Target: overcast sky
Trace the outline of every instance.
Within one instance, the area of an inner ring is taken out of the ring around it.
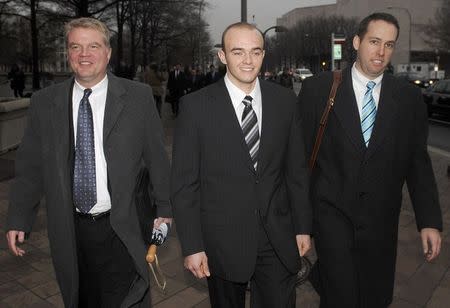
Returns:
[[[251,23],[253,22],[253,15],[255,16],[254,21],[262,32],[263,31],[272,26],[276,25],[276,19],[293,9],[299,7],[324,4],[336,3],[336,0],[247,0],[247,12],[248,14],[247,21]],[[205,16],[208,24],[212,39],[212,43],[216,44],[220,43],[222,31],[230,24],[240,21],[241,15],[241,0],[207,0],[209,3],[209,8],[204,11]]]

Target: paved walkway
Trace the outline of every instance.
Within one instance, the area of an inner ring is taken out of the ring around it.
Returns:
[[[447,167],[450,163],[450,154],[436,149],[429,149],[439,188],[441,202],[444,218],[443,245],[441,255],[434,263],[426,263],[422,257],[419,239],[409,198],[405,197],[400,219],[398,259],[395,289],[395,298],[392,308],[417,308],[421,307],[434,308],[450,308],[450,179],[447,175]],[[22,258],[13,257],[8,251],[4,235],[0,236],[0,308],[39,307],[63,307],[62,301],[49,254],[49,245],[47,237],[45,208],[43,205],[39,211],[33,232],[24,247],[28,253]],[[174,231],[169,240],[159,251],[160,260],[168,281],[167,293],[163,294],[153,287],[152,292],[153,304],[155,308],[210,307],[205,280],[199,281],[183,269],[179,243]],[[297,288],[297,307],[318,307],[319,299],[308,283]],[[4,228],[8,203],[8,194],[11,181],[0,182],[0,234],[4,234]],[[171,117],[168,104],[164,104],[164,124],[167,135],[167,152],[171,152],[172,133],[174,121]],[[0,158],[14,160],[15,151],[0,156]]]

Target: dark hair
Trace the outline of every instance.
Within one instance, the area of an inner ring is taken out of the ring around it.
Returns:
[[[381,20],[386,22],[395,26],[397,30],[397,35],[396,39],[398,39],[400,29],[398,21],[394,16],[388,13],[380,12],[376,12],[364,18],[360,23],[358,29],[357,34],[361,40],[362,40],[365,34],[367,33],[369,24],[370,22],[375,21]]]
[[[246,22],[238,22],[228,26],[224,31],[222,35],[221,42],[221,47],[224,52],[225,52],[225,37],[228,31],[232,29],[233,28],[241,28],[251,30],[255,30],[259,32],[260,33],[263,40],[263,47],[264,45],[264,36],[262,32],[254,25]]]

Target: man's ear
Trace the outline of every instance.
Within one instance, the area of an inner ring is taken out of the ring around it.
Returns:
[[[220,49],[218,52],[218,56],[221,62],[225,65],[227,65],[227,63],[225,53],[223,50],[224,49]]]
[[[355,35],[353,39],[353,48],[356,50],[358,50],[360,45],[360,37],[357,35]]]

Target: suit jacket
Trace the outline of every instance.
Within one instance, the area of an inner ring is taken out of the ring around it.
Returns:
[[[175,77],[175,70],[174,70],[169,73],[168,83],[167,86],[170,92],[170,97],[171,95],[172,99],[177,100],[186,93],[185,92],[187,86],[187,82],[185,73],[181,70],[180,69],[179,73],[177,77]]]
[[[299,115],[296,111],[294,93],[277,85],[260,81],[262,97],[262,129],[257,172],[253,168],[247,145],[223,79],[218,82],[182,98],[174,136],[171,184],[171,197],[183,254],[187,256],[202,251],[206,252],[211,273],[228,280],[244,282],[249,280],[253,272],[257,254],[257,235],[260,222],[267,232],[270,241],[284,265],[292,272],[299,270],[299,255],[295,238],[295,234],[309,234],[311,230],[311,211],[307,194],[308,185]]]
[[[388,73],[384,73],[375,124],[368,148],[365,147],[361,129],[360,118],[352,85],[351,68],[343,71],[343,80],[337,92],[334,107],[330,115],[311,181],[311,198],[313,203],[314,221],[313,227],[316,245],[321,267],[329,270],[328,275],[341,275],[338,279],[343,285],[351,274],[351,269],[355,268],[361,294],[361,307],[386,307],[392,300],[396,255],[398,225],[403,186],[406,180],[415,212],[418,230],[427,227],[442,229],[442,221],[435,180],[427,148],[428,123],[426,109],[419,89],[397,79]],[[328,72],[304,80],[299,97],[299,104],[305,119],[303,123],[307,153],[311,154],[321,115],[325,107],[332,82],[332,73]],[[344,263],[337,264],[336,256],[348,256]]]
[[[214,72],[214,76],[213,76],[211,71],[209,71],[205,76],[205,85],[209,85],[216,82],[222,78],[221,74],[218,72]]]
[[[72,199],[73,135],[71,128],[71,92],[74,78],[44,89],[32,95],[27,128],[17,155],[16,164],[16,177],[11,189],[10,203],[7,222],[7,230],[19,230],[30,232],[36,211],[36,206],[42,197],[46,198],[48,233],[55,272],[66,307],[78,307],[78,272],[76,242],[74,231],[74,207]],[[121,307],[129,307],[143,300],[142,307],[147,307],[149,298],[149,275],[145,259],[146,249],[139,227],[139,223],[132,194],[140,166],[144,163],[149,169],[159,216],[170,217],[171,211],[168,200],[169,191],[168,186],[169,163],[164,147],[162,126],[154,104],[150,86],[119,78],[109,74],[103,133],[105,154],[112,207],[110,217],[111,226],[126,246],[136,265],[137,277]]]

